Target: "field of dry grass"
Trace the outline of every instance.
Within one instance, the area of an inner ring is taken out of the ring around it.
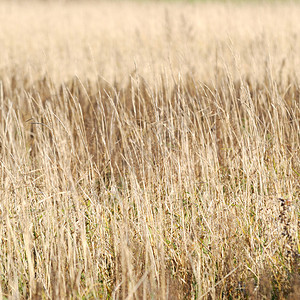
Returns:
[[[40,2],[0,2],[0,299],[295,299],[299,297],[300,284],[299,265],[300,131],[300,4],[291,3],[263,4],[173,3],[105,2]]]

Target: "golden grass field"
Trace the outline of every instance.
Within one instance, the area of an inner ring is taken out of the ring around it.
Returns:
[[[300,295],[299,252],[300,142],[300,4],[292,2],[265,4],[130,2],[2,2],[0,9],[0,299],[297,299]]]

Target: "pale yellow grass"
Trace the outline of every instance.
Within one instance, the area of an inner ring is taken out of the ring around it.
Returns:
[[[299,297],[299,276],[300,114],[300,38],[300,5],[292,3],[268,5],[248,4],[207,4],[110,2],[30,2],[18,3],[0,2],[0,297],[19,299],[230,299],[278,299]]]
[[[238,7],[231,5],[209,4],[190,5],[179,3],[170,5],[164,4],[143,3],[139,4],[122,1],[115,3],[97,3],[85,1],[77,4],[42,4],[29,2],[28,4],[1,4],[1,30],[0,34],[1,46],[1,59],[0,66],[2,70],[8,68],[20,74],[27,74],[33,77],[42,76],[46,73],[60,82],[70,76],[78,75],[91,78],[100,75],[110,81],[117,79],[126,81],[129,73],[136,70],[148,81],[163,73],[171,74],[177,78],[179,73],[193,72],[206,82],[215,77],[215,64],[222,68],[226,67],[232,76],[238,77],[242,74],[250,74],[258,78],[263,76],[266,64],[271,63],[272,71],[278,71],[284,58],[286,60],[285,71],[290,70],[299,75],[299,42],[297,37],[300,25],[298,21],[300,6],[292,3],[288,5],[280,4],[269,6],[265,5],[245,4]]]

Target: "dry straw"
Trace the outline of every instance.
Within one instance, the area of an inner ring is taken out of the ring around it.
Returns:
[[[300,177],[299,151],[300,147],[299,52],[299,5],[290,3],[259,6],[255,4],[233,4],[69,3],[44,4],[37,2],[33,6],[25,3],[0,3],[0,50],[2,56],[0,78],[0,298],[23,299],[245,299],[296,299],[299,295],[299,211]]]

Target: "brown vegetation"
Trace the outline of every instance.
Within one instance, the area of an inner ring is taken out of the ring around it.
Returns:
[[[41,4],[35,3],[36,19],[32,7],[25,4],[0,4],[4,25],[0,34],[2,55],[7,59],[1,62],[0,81],[0,250],[0,298],[67,299],[272,299],[296,299],[299,295],[299,279],[300,113],[299,57],[294,54],[300,50],[299,37],[295,33],[299,28],[298,15],[300,7],[295,4],[265,6],[264,11],[255,4],[232,5],[206,4],[199,5],[130,3],[114,4]],[[26,24],[33,19],[30,36]],[[128,23],[124,24],[117,18],[121,15]],[[54,30],[52,24],[57,24],[60,30]],[[160,25],[154,21],[162,17]],[[185,12],[190,14],[187,22]]]

